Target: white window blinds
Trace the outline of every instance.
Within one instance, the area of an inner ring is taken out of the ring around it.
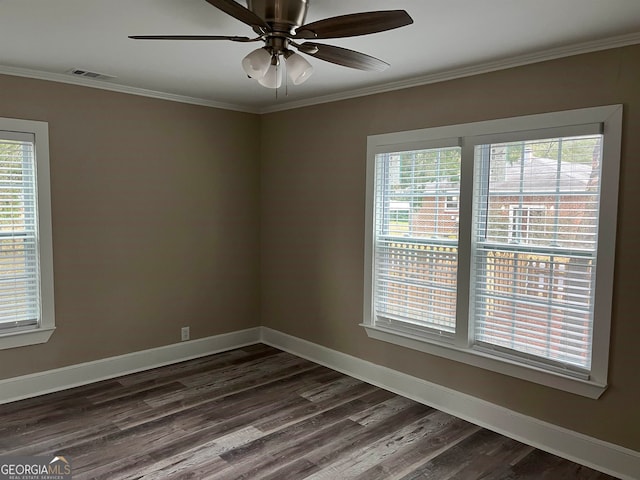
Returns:
[[[497,144],[480,145],[475,148],[476,178],[474,192],[475,215],[474,219],[475,239],[472,286],[472,305],[475,320],[474,337],[476,344],[504,353],[573,369],[588,371],[591,366],[591,351],[600,193],[602,134]]]
[[[377,324],[405,328],[429,328],[441,333],[455,332],[456,308],[456,280],[458,253],[458,207],[461,151],[459,147],[443,148],[376,154],[375,226],[374,254],[375,258],[374,289]]]
[[[0,333],[6,329],[32,326],[38,324],[40,319],[40,300],[37,234],[37,205],[35,171],[34,138],[33,134],[0,131]]]

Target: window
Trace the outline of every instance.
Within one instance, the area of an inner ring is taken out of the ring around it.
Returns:
[[[458,227],[445,208],[446,192],[459,187],[460,147],[408,151],[381,155],[377,164],[376,177],[385,180],[376,200],[376,280],[377,284],[376,309],[389,323],[398,318],[403,322],[452,332],[455,326],[456,269],[457,259]],[[398,212],[402,212],[402,222],[398,217]]]
[[[54,330],[53,286],[48,147],[48,129],[46,123],[0,118],[0,349],[46,342]]]
[[[536,235],[537,229],[544,226],[545,207],[540,205],[515,204],[517,205],[509,205],[509,242],[519,244],[526,243]],[[504,211],[504,205],[500,208]]]
[[[456,195],[448,195],[446,196],[445,205],[445,209],[449,211],[452,211],[457,212],[458,208],[458,196]]]
[[[367,221],[364,323],[369,336],[595,398],[606,389],[620,149],[621,106],[610,106],[374,136],[368,139]],[[402,223],[397,217],[402,205]]]

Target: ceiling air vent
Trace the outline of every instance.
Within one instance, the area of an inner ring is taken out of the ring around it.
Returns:
[[[115,76],[103,74],[103,73],[94,72],[84,69],[78,68],[74,68],[66,72],[67,73],[77,77],[83,77],[92,79],[105,80],[111,79],[115,78]]]

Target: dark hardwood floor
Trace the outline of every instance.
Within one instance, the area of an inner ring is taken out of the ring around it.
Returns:
[[[568,479],[601,480],[614,478],[533,448],[451,416],[292,355],[264,345],[257,345],[6,405],[0,405],[0,455],[64,455],[73,465],[74,479],[328,479],[418,479],[555,480]]]

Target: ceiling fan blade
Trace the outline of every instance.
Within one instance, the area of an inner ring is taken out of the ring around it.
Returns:
[[[132,39],[151,40],[226,40],[238,42],[252,42],[262,40],[259,38],[253,38],[237,36],[228,36],[206,35],[136,35],[127,37]]]
[[[266,22],[253,12],[252,11],[233,0],[206,0],[208,3],[240,21],[252,27],[261,27],[267,29],[269,28]]]
[[[376,33],[401,27],[412,24],[413,20],[405,10],[391,10],[389,11],[378,11],[358,13],[328,18],[299,27],[296,32],[294,38],[299,39],[322,39],[348,37]]]
[[[299,46],[299,51],[328,62],[351,68],[368,71],[383,71],[391,65],[374,57],[355,51],[339,47],[311,42],[306,42]]]

